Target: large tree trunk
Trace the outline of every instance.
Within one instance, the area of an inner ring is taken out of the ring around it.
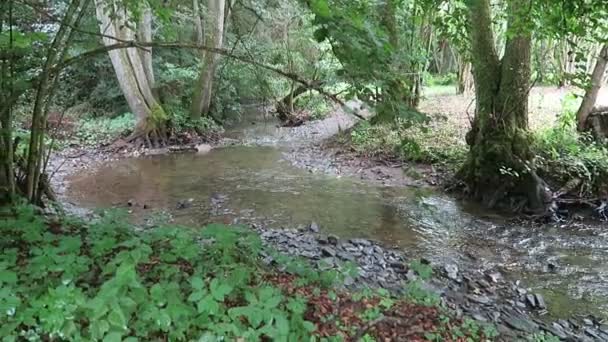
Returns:
[[[150,7],[146,6],[142,12],[142,16],[140,22],[138,26],[138,37],[140,41],[148,43],[152,42],[152,12]],[[155,87],[155,78],[153,70],[152,57],[152,47],[147,47],[149,48],[139,50],[145,75],[150,88],[154,91]]]
[[[2,58],[0,62],[0,206],[12,202],[15,194],[15,185],[12,136],[13,130],[12,106],[14,95],[13,77],[11,68],[14,64],[15,57],[13,53],[13,34],[12,30],[13,24],[13,3],[0,3],[0,35],[4,34],[9,37],[9,43],[3,46],[8,53],[2,54]],[[8,35],[4,31],[4,27],[8,27]]]
[[[147,74],[142,55],[137,48],[129,48],[125,49],[117,49],[109,51],[109,55],[116,74],[119,85],[131,110],[136,115],[137,123],[129,140],[152,145],[163,144],[166,140],[165,124],[168,118],[153,94],[149,78],[153,78],[151,70]],[[110,8],[111,13],[107,13],[108,9],[101,0],[95,0],[97,17],[100,24],[101,32],[105,34],[103,41],[105,45],[111,45],[117,42],[109,37],[116,37],[120,39],[129,41],[134,39],[135,33],[126,23],[128,19],[128,14],[124,9]]]
[[[472,129],[467,135],[467,142],[470,146],[469,156],[460,173],[461,177],[467,185],[471,195],[491,207],[508,197],[522,197],[522,204],[535,211],[545,211],[548,202],[546,185],[536,174],[527,131],[528,99],[530,84],[530,62],[531,40],[530,33],[516,27],[514,16],[522,13],[520,9],[529,4],[530,0],[512,0],[508,2],[510,14],[515,12],[509,20],[509,29],[513,34],[507,39],[504,56],[502,62],[498,57],[494,43],[490,4],[489,0],[471,0],[469,4],[470,25],[469,30],[472,46],[472,58],[476,97],[476,114]]]
[[[195,88],[191,112],[191,118],[196,120],[202,116],[209,114],[213,87],[213,81],[219,58],[217,54],[208,52],[203,54],[203,61],[200,74]],[[209,16],[205,21],[206,27],[205,31],[206,35],[206,44],[210,44],[215,48],[222,48],[223,42],[225,15],[225,0],[208,0],[208,4],[207,11]]]
[[[579,131],[584,131],[588,129],[588,119],[595,105],[601,87],[608,62],[608,44],[604,44],[596,60],[595,66],[592,73],[590,86],[586,91],[585,95],[577,113],[577,127]]]
[[[200,6],[199,1],[201,0],[193,0],[193,18],[195,26],[194,33],[194,42],[200,45],[204,45],[205,43],[205,39],[203,27],[203,23],[201,17]]]

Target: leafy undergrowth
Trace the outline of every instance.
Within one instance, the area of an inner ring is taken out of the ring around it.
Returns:
[[[2,253],[0,257],[0,334],[4,341],[24,340],[37,341],[235,341],[336,341],[347,340],[382,341],[400,339],[411,341],[480,341],[494,337],[494,329],[483,328],[469,320],[456,320],[416,283],[408,285],[406,297],[397,298],[382,290],[353,293],[338,289],[345,276],[336,272],[316,272],[304,261],[285,258],[265,249],[257,236],[243,228],[212,225],[196,231],[187,228],[167,227],[136,232],[120,214],[104,214],[101,219],[86,225],[73,218],[44,218],[36,214],[31,206],[3,209],[0,224]],[[261,256],[262,252],[274,254],[281,264],[280,268],[264,266]],[[421,276],[430,272],[418,270]]]
[[[446,125],[436,125],[429,127],[412,126],[402,122],[372,125],[367,122],[360,122],[350,133],[346,140],[355,152],[366,156],[390,160],[399,160],[410,161],[428,164],[441,164],[454,170],[465,160],[467,148],[465,143],[460,139],[458,134],[451,132]]]
[[[533,147],[537,157],[537,164],[540,170],[540,175],[549,182],[552,187],[556,190],[563,188],[572,195],[585,198],[604,197],[608,196],[608,147],[604,144],[595,140],[590,133],[578,133],[575,126],[576,120],[576,113],[579,101],[573,96],[567,96],[562,104],[563,109],[556,126],[536,132]]]

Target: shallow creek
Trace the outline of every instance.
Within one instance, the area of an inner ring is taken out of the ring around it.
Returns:
[[[351,177],[337,177],[321,172],[311,172],[293,166],[282,157],[293,146],[324,138],[349,125],[349,120],[340,118],[294,129],[276,128],[274,122],[257,117],[253,122],[248,118],[227,132],[228,137],[241,140],[237,145],[217,148],[205,154],[170,154],[120,160],[93,170],[74,174],[69,179],[66,195],[68,200],[80,206],[91,208],[122,207],[130,210],[135,218],[149,218],[167,211],[177,223],[196,227],[211,222],[236,223],[255,223],[274,228],[297,228],[316,223],[322,232],[346,238],[365,238],[403,249],[410,257],[425,258],[439,264],[455,264],[460,268],[499,269],[512,279],[521,279],[524,285],[546,296],[551,318],[590,313],[608,318],[608,229],[598,223],[591,225],[578,224],[531,227],[506,224],[506,220],[472,205],[459,202],[446,195],[426,189],[411,187],[386,187]]]

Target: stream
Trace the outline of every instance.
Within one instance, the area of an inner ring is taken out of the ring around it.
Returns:
[[[342,238],[364,238],[403,250],[408,256],[427,259],[439,265],[452,264],[461,269],[499,270],[512,280],[521,280],[523,285],[546,297],[550,317],[555,319],[589,314],[608,319],[608,231],[602,223],[576,223],[539,226],[513,224],[508,220],[469,203],[461,202],[428,187],[387,186],[351,175],[337,175],[327,170],[338,167],[327,160],[311,170],[294,166],[285,156],[295,153],[352,125],[352,119],[343,114],[295,128],[278,128],[275,121],[258,112],[253,112],[225,133],[232,145],[215,148],[207,153],[168,154],[118,160],[91,170],[74,173],[68,178],[65,196],[71,203],[88,208],[120,207],[129,210],[136,219],[148,220],[168,214],[177,223],[189,226],[200,226],[210,222],[235,223],[254,223],[273,228],[303,228],[313,224],[326,234],[334,234]]]

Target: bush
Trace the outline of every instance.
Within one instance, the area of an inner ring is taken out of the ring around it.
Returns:
[[[90,118],[91,117],[82,119],[77,123],[74,135],[69,143],[74,143],[87,146],[97,146],[110,143],[114,140],[120,137],[127,136],[133,129],[136,123],[135,116],[131,113],[124,113],[124,114],[111,118],[106,117]]]
[[[372,125],[367,122],[360,123],[351,131],[350,138],[351,145],[357,152],[368,155],[385,157],[425,163],[440,163],[455,167],[465,159],[467,150],[465,144],[459,139],[458,135],[444,129],[429,129],[423,126],[413,126],[399,120],[396,124],[382,124]]]
[[[574,180],[580,180],[581,184],[579,191],[579,196],[594,196],[608,190],[608,150],[605,145],[596,142],[590,134],[576,132],[576,113],[580,100],[573,95],[568,95],[563,102],[563,111],[559,118],[557,126],[539,131],[535,135],[534,150],[537,156],[537,164],[541,176],[549,181],[554,187],[559,188]]]
[[[538,132],[536,135],[534,147],[537,157],[537,163],[542,177],[548,180],[556,187],[560,187],[576,179],[581,180],[580,196],[594,196],[606,190],[608,185],[608,149],[603,145],[598,143],[588,134],[580,134],[570,127],[557,127]]]

